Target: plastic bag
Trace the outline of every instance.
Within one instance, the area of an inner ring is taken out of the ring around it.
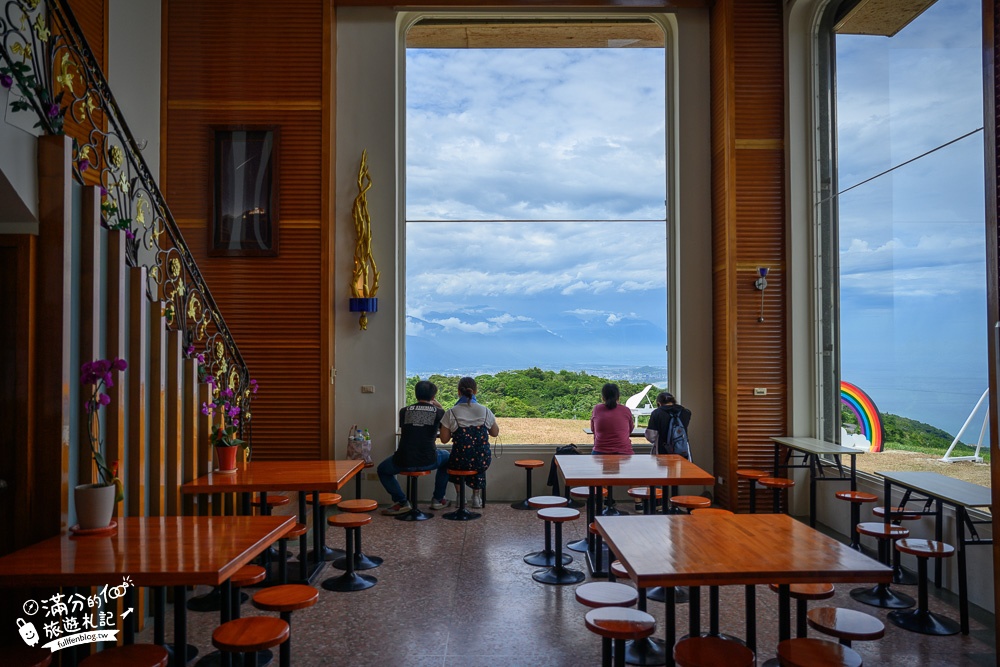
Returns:
[[[347,450],[347,458],[354,460],[363,459],[367,464],[372,462],[371,455],[372,443],[370,439],[356,439],[357,425],[352,425],[349,434]]]

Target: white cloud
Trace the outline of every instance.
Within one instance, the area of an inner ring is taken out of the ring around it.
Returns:
[[[441,326],[447,330],[454,330],[466,333],[491,334],[499,330],[499,327],[486,322],[468,322],[461,320],[456,317],[444,318],[446,319],[432,320],[433,323]]]
[[[607,316],[606,322],[609,326],[613,326],[622,320],[623,318],[616,314],[612,313]]]

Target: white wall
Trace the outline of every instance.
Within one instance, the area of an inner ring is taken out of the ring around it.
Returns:
[[[341,7],[337,13],[337,183],[335,307],[336,312],[336,455],[344,455],[347,428],[357,422],[371,429],[376,462],[389,455],[395,448],[396,411],[402,403],[401,361],[404,316],[402,298],[403,265],[402,200],[403,165],[401,103],[402,56],[395,11],[387,8]],[[684,169],[673,170],[671,218],[678,221],[670,233],[676,240],[671,261],[678,274],[670,276],[674,295],[672,321],[681,327],[672,333],[675,369],[672,383],[683,403],[694,411],[691,432],[695,461],[711,470],[712,448],[711,268],[708,16],[706,11],[688,11],[667,20],[675,26],[677,59],[673,59],[673,93],[680,107],[672,128],[675,152]],[[355,239],[351,213],[361,152],[367,147],[369,166],[374,185],[367,197],[372,220],[373,253],[381,273],[378,313],[369,317],[368,331],[359,331],[357,316],[347,311]],[[523,499],[525,474],[513,465],[515,458],[544,457],[554,448],[520,446],[507,442],[502,456],[495,458],[489,474],[490,499]],[[385,500],[378,484],[368,484],[365,494]],[[361,384],[375,384],[375,394],[360,394]],[[536,473],[533,486],[540,491],[546,475]],[[430,488],[421,488],[421,496],[429,496]]]

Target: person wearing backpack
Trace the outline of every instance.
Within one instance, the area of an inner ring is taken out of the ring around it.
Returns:
[[[652,445],[651,454],[678,454],[690,460],[691,456],[687,435],[687,430],[692,415],[691,411],[678,403],[673,395],[668,392],[660,392],[656,399],[657,407],[650,416],[649,422],[645,432],[645,437]]]

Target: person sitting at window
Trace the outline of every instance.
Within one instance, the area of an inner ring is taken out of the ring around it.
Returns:
[[[491,462],[491,454],[489,436],[496,437],[499,433],[499,427],[493,414],[488,408],[478,403],[476,399],[477,385],[473,377],[462,377],[458,384],[458,403],[444,414],[440,430],[440,441],[445,444],[454,439],[452,450],[450,467],[457,470],[475,470],[478,474],[462,477],[456,477],[452,480],[458,489],[463,480],[472,489],[471,508],[481,509],[484,505],[483,492],[485,485],[485,473]]]
[[[594,438],[594,445],[591,454],[619,454],[630,455],[634,453],[630,438],[634,423],[634,418],[629,408],[619,404],[620,392],[619,387],[612,383],[605,383],[601,391],[603,403],[595,405],[592,411],[591,422],[591,428]]]
[[[392,516],[404,514],[411,510],[411,505],[396,478],[397,473],[437,469],[433,498],[430,507],[433,511],[447,507],[450,503],[445,499],[448,479],[447,466],[450,456],[449,451],[435,448],[435,439],[444,414],[444,408],[436,401],[437,387],[429,381],[420,381],[415,384],[416,403],[403,408],[399,413],[400,439],[395,453],[380,463],[377,470],[380,482],[389,494],[394,504],[382,511],[382,514]]]
[[[690,459],[690,453],[687,441],[687,432],[692,414],[690,410],[679,404],[670,392],[660,392],[656,399],[657,407],[650,416],[649,423],[645,431],[645,437],[652,445],[651,454],[663,453],[667,451],[673,452]],[[672,417],[677,417],[683,429],[683,436],[669,432]]]

